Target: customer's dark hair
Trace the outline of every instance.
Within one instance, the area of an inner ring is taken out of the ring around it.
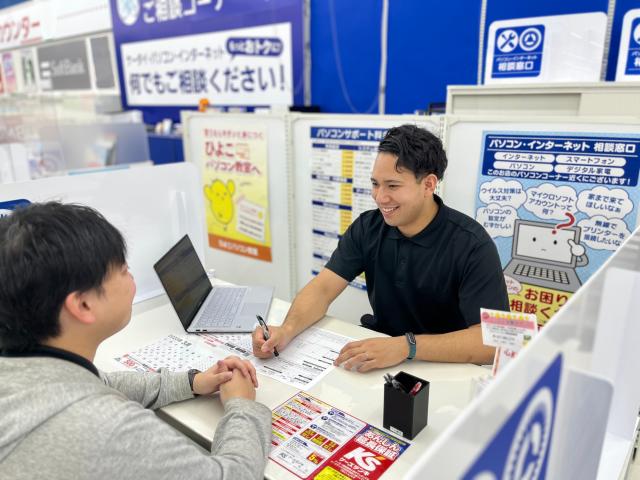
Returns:
[[[429,174],[434,174],[438,179],[442,179],[448,162],[440,139],[426,129],[409,124],[405,124],[388,130],[378,147],[378,152],[390,153],[397,156],[396,169],[409,169],[419,181]]]
[[[86,206],[49,202],[18,208],[10,214],[0,219],[0,348],[7,350],[25,351],[48,339],[60,335],[59,315],[67,294],[77,291],[101,290],[102,284],[111,268],[124,265],[126,258],[126,247],[124,239],[120,232],[95,210]]]

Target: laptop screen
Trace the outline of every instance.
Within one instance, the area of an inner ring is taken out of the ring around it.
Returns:
[[[200,260],[188,236],[186,235],[153,266],[183,326],[187,329],[212,287]]]
[[[514,256],[521,258],[525,258],[544,263],[550,263],[569,266],[572,266],[574,260],[571,250],[571,246],[569,240],[577,241],[577,228],[570,228],[556,229],[554,225],[540,222],[526,221],[517,222],[516,226],[517,231],[513,241],[516,243],[513,250]]]

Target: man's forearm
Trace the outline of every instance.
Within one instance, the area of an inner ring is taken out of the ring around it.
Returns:
[[[473,326],[463,330],[443,334],[433,335],[416,335],[417,350],[415,359],[436,362],[445,362],[487,364],[492,364],[495,351],[494,347],[487,347],[482,342],[481,330],[479,326]]]
[[[282,326],[285,329],[294,337],[324,317],[330,304],[330,300],[326,299],[314,286],[312,281],[297,294],[286,316]]]

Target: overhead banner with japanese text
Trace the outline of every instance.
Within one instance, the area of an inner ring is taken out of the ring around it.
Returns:
[[[638,178],[640,163],[640,135],[603,133],[497,132],[484,132],[481,163],[476,200],[476,218],[494,239],[499,252],[510,298],[511,311],[535,314],[539,324],[544,324],[603,263],[635,229],[640,193]]]
[[[142,107],[147,121],[170,117],[178,121],[180,107],[196,107],[200,99],[206,98],[211,106],[259,106],[303,104],[303,0],[181,0],[173,1],[111,0],[113,29],[121,84],[125,93],[125,106]]]
[[[267,160],[267,129],[263,127],[243,127],[240,122],[213,121],[191,131],[191,150],[201,166],[209,245],[213,248],[268,262],[272,261],[269,217],[269,206]]]
[[[136,106],[171,105],[197,105],[201,98],[207,98],[212,105],[266,105],[275,104],[288,105],[292,104],[291,33],[290,23],[271,25],[203,34],[125,44],[121,46],[121,57],[128,103]]]

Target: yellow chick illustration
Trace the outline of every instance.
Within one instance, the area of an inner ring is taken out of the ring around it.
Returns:
[[[234,212],[234,207],[232,197],[235,192],[235,183],[231,180],[228,181],[226,185],[223,181],[216,179],[210,185],[204,187],[204,193],[210,203],[210,207],[215,219],[219,222],[222,223],[225,230],[233,218]]]

